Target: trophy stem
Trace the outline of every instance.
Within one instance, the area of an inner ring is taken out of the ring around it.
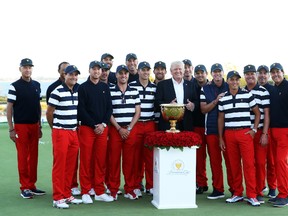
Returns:
[[[170,124],[170,129],[169,130],[165,130],[167,131],[165,132],[176,133],[180,132],[180,130],[176,130],[176,126],[177,120],[169,120]]]

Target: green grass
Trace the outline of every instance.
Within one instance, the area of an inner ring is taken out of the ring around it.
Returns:
[[[95,215],[100,216],[104,215],[113,216],[128,216],[132,215],[149,216],[155,215],[164,216],[174,216],[178,215],[185,216],[219,216],[232,216],[255,216],[259,215],[263,216],[280,215],[287,215],[287,208],[280,209],[271,207],[271,204],[266,203],[260,207],[252,207],[244,202],[233,204],[226,204],[225,199],[215,200],[208,200],[206,197],[208,193],[201,195],[197,195],[197,209],[183,209],[161,210],[156,209],[151,203],[152,197],[144,195],[142,199],[135,201],[128,200],[120,196],[118,201],[110,203],[96,202],[91,205],[71,205],[70,209],[66,210],[61,210],[52,208],[52,187],[51,179],[52,157],[51,138],[50,130],[47,125],[43,127],[43,137],[40,141],[39,148],[39,154],[38,177],[37,187],[47,191],[47,195],[35,197],[34,199],[28,200],[22,199],[20,196],[16,159],[16,151],[14,143],[8,138],[8,129],[6,124],[0,124],[0,156],[1,160],[0,167],[0,193],[1,197],[0,206],[0,215],[7,216],[23,215],[26,216],[39,216],[62,215],[76,216]],[[207,164],[209,180],[211,178],[210,169]],[[209,193],[212,191],[211,180],[209,182]],[[226,197],[230,196],[230,192],[226,192]]]

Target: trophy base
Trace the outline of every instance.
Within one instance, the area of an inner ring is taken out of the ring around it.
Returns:
[[[171,133],[179,133],[181,131],[179,130],[173,130],[169,129],[171,130],[166,130],[166,132]]]

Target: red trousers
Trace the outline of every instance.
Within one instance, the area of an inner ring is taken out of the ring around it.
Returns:
[[[75,165],[74,170],[72,182],[71,188],[75,188],[78,187],[78,175],[79,159],[79,150],[78,152]]]
[[[52,132],[53,154],[52,182],[53,188],[53,200],[58,200],[67,198],[71,196],[71,186],[75,167],[76,159],[78,154],[79,146],[77,131],[60,129],[54,129],[53,127]]]
[[[246,187],[246,194],[248,198],[256,198],[257,193],[256,192],[256,177],[255,160],[253,138],[248,134],[244,134],[250,130],[248,127],[247,129],[233,130],[225,130],[224,134],[226,146],[226,149],[231,167],[231,171],[232,175],[234,195],[239,196],[243,196],[242,171],[243,167],[244,176]]]
[[[224,186],[222,162],[222,152],[220,147],[219,146],[219,139],[218,135],[210,134],[211,135],[206,135],[206,139],[210,161],[210,165],[212,174],[212,184],[215,189],[220,192],[224,192]],[[228,156],[226,150],[225,152],[224,150],[223,155],[225,161],[227,177],[228,184],[230,188],[229,189],[230,192],[234,192],[233,187],[233,180],[231,172],[231,167],[230,165]]]
[[[91,127],[85,126],[80,126],[78,131],[78,135],[80,144],[80,170],[79,172],[82,194],[87,194],[91,188],[94,188],[96,194],[99,195],[105,193],[105,189],[104,184],[105,180],[106,166],[107,141],[108,131],[108,127],[105,128],[102,134],[98,135],[94,131]]]
[[[287,143],[288,137],[288,128],[271,128],[271,136],[272,142],[274,145],[273,152],[274,154],[276,173],[278,193],[277,197],[282,198],[287,198],[288,196],[288,141]]]
[[[266,172],[268,187],[271,189],[276,189],[277,185],[276,176],[276,172],[274,156],[273,151],[274,145],[271,138],[271,132],[269,129],[268,138],[269,140],[267,154],[267,168]]]
[[[125,193],[129,193],[134,190],[135,182],[134,164],[135,152],[135,144],[137,133],[137,127],[135,127],[131,130],[129,135],[126,140],[122,139],[118,131],[114,126],[109,126],[109,140],[110,144],[109,151],[109,156],[110,160],[109,167],[109,188],[112,195],[117,193],[119,189],[120,185],[121,157],[122,152],[122,165],[124,178],[125,182],[124,187]]]
[[[16,144],[18,165],[18,169],[20,185],[20,190],[29,189],[34,189],[36,188],[35,184],[37,180],[38,153],[39,131],[39,124],[38,123],[34,124],[14,124],[15,131],[18,137],[16,140]]]
[[[194,131],[200,135],[202,140],[202,144],[200,148],[197,149],[196,155],[196,181],[199,187],[202,187],[207,186],[207,180],[208,182],[206,171],[206,160],[207,156],[206,149],[207,147],[205,133],[205,128],[203,127],[196,127],[195,126]]]
[[[262,129],[258,129],[257,133],[255,134],[253,142],[254,142],[255,161],[256,175],[256,190],[257,194],[263,196],[263,195],[262,191],[265,186],[266,172],[266,162],[268,150],[268,146],[262,146],[260,143],[260,139],[262,135]]]
[[[136,175],[135,182],[135,190],[136,188],[140,189],[140,183],[142,182],[143,176],[144,178],[143,174],[145,171],[146,183],[146,189],[150,189],[153,188],[153,150],[150,149],[144,146],[144,141],[146,136],[149,136],[149,133],[154,132],[156,129],[155,122],[153,121],[147,121],[143,122],[139,121],[133,128],[137,127],[137,138],[135,144],[135,150],[134,167],[134,171]]]

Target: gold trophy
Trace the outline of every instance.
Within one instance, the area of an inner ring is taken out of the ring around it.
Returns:
[[[176,129],[176,125],[177,121],[181,121],[183,118],[185,110],[185,105],[183,104],[174,104],[170,103],[172,104],[161,104],[161,112],[163,119],[170,122],[170,129],[165,132],[176,133],[180,132],[181,131]]]

